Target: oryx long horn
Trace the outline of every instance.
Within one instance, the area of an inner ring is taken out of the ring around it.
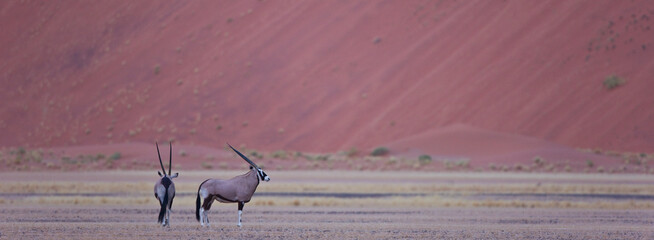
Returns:
[[[170,155],[169,166],[169,170],[168,174],[169,176],[173,174],[171,172],[172,164],[172,141],[168,143],[170,143],[170,153],[169,157]]]
[[[246,161],[252,166],[258,169],[260,168],[253,162],[248,158],[240,152],[234,148],[228,143],[227,143],[230,148],[234,151]]]
[[[165,169],[163,165],[159,150],[157,141],[156,144],[156,146],[159,159],[162,170],[164,174],[166,173]]]

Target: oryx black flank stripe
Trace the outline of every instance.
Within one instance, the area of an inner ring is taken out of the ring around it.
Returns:
[[[210,197],[214,196],[224,201],[231,202],[236,202],[238,201],[231,200],[224,197],[218,194],[213,194],[215,195],[210,195],[209,199],[211,199]]]

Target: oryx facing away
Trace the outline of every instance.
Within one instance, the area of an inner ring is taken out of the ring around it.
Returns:
[[[208,212],[214,200],[224,203],[238,203],[238,221],[237,226],[241,228],[241,217],[244,204],[250,201],[261,179],[266,182],[270,180],[266,173],[248,158],[228,144],[230,148],[238,154],[242,158],[250,164],[250,171],[242,175],[234,177],[228,180],[208,179],[201,183],[198,190],[196,202],[196,219],[201,222],[201,226],[209,226],[208,216]]]
[[[157,142],[156,145],[157,151],[160,163],[163,173],[158,171],[158,175],[162,177],[155,183],[154,188],[154,193],[155,197],[159,202],[161,207],[158,218],[158,223],[160,223],[164,226],[169,226],[170,222],[170,215],[173,199],[175,196],[175,186],[171,179],[178,177],[178,172],[171,176],[172,160],[172,141],[170,144],[170,152],[169,169],[167,174],[163,165]]]

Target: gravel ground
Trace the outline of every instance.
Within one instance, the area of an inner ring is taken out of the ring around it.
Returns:
[[[243,227],[236,227],[236,205],[222,205],[216,206],[209,215],[212,227],[201,228],[194,218],[193,209],[176,209],[171,217],[172,227],[162,228],[156,224],[157,210],[151,207],[140,209],[135,206],[105,206],[96,208],[71,206],[10,207],[0,210],[0,239],[213,239],[427,239],[637,239],[654,239],[654,210],[544,209],[494,208],[392,208],[388,209],[370,208],[290,207],[259,206],[244,208]]]

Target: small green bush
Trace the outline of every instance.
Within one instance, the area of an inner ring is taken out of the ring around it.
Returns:
[[[206,162],[202,162],[201,166],[203,167],[201,168],[208,169],[212,169],[213,167],[210,163]]]
[[[432,159],[430,155],[424,154],[425,155],[420,155],[418,159],[420,163],[427,164],[427,163],[431,163],[432,161]]]
[[[116,152],[110,156],[110,159],[113,160],[117,160],[121,158],[122,156],[120,152]]]
[[[384,147],[377,147],[379,148],[375,148],[371,153],[372,156],[383,156],[389,153],[390,152],[388,148]]]
[[[255,158],[262,159],[264,157],[263,154],[261,154],[255,151],[253,151],[250,153],[250,157],[251,156]]]
[[[625,80],[615,75],[609,75],[611,76],[607,76],[603,82],[604,87],[605,87],[610,90],[618,87],[624,84],[625,82]]]

